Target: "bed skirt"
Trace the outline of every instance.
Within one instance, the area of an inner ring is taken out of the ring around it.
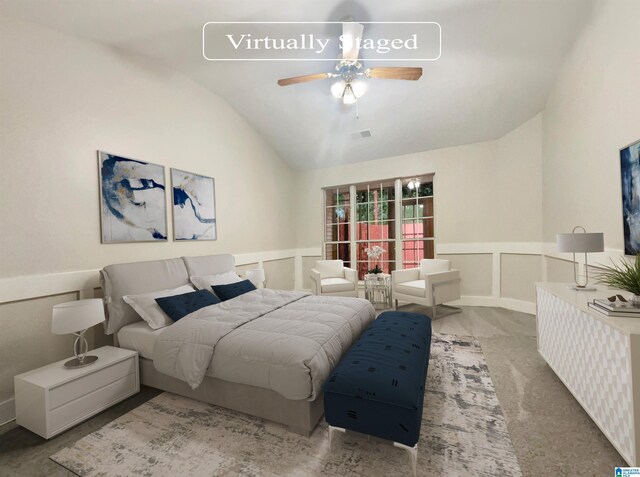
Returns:
[[[301,400],[290,400],[271,390],[243,384],[234,383],[207,376],[199,387],[193,390],[184,382],[159,372],[155,368],[151,360],[140,357],[140,375],[142,384],[169,392],[262,418],[282,424],[288,427],[291,432],[308,437],[324,414],[323,393],[313,401]]]

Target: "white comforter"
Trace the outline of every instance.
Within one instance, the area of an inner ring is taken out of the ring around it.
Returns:
[[[368,301],[354,298],[315,296],[300,292],[259,289],[219,304],[203,308],[185,317],[163,330],[154,346],[154,365],[157,370],[186,382],[193,388],[198,387],[207,374],[232,382],[255,385],[274,390],[289,399],[315,399],[323,383],[349,347],[375,318],[375,311]],[[217,347],[224,349],[220,361],[216,361]]]

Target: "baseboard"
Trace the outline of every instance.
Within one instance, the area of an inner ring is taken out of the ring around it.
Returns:
[[[490,296],[462,296],[461,299],[446,304],[456,306],[469,306],[492,307],[499,307],[511,310],[536,315],[536,307],[535,303],[517,299],[504,297],[495,298]],[[308,289],[303,289],[299,291],[312,292]]]
[[[536,310],[535,303],[517,299],[504,297],[495,298],[490,296],[462,296],[461,299],[454,302],[448,303],[454,306],[474,306],[495,307],[499,307],[515,311],[531,314],[535,314]]]
[[[0,403],[0,426],[5,424],[15,419],[15,398],[10,398]]]

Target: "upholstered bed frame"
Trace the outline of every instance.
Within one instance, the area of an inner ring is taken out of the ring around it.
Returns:
[[[140,358],[140,372],[142,384],[266,419],[286,425],[291,431],[308,437],[323,414],[323,397],[322,393],[314,401],[300,400],[289,400],[274,391],[253,386],[228,382],[207,376],[199,387],[193,390],[184,382],[161,373],[155,369],[151,360]],[[141,320],[136,313],[121,297],[128,294],[140,294],[158,290],[174,288],[191,283],[188,277],[217,274],[235,269],[235,259],[231,254],[195,257],[185,257],[173,259],[110,265],[101,270],[101,283],[105,297],[107,317],[106,334],[113,334],[117,346],[117,333],[122,327]]]

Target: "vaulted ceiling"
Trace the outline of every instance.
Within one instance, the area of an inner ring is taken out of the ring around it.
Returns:
[[[252,0],[204,1],[200,0],[1,0],[0,12],[158,61],[184,74],[224,98],[296,169],[319,168],[499,138],[543,109],[546,98],[565,56],[591,14],[592,2],[587,0],[371,0],[364,1]],[[330,79],[280,88],[276,83],[279,78],[332,70],[331,62],[209,62],[202,57],[202,26],[209,21],[339,21],[349,15],[357,21],[436,21],[442,26],[442,56],[438,61],[424,62],[411,61],[392,64],[396,66],[423,66],[424,72],[420,81],[368,80],[368,93],[358,102],[359,120],[353,106],[344,105],[330,95]],[[370,138],[354,138],[351,133],[366,129],[372,131]]]

